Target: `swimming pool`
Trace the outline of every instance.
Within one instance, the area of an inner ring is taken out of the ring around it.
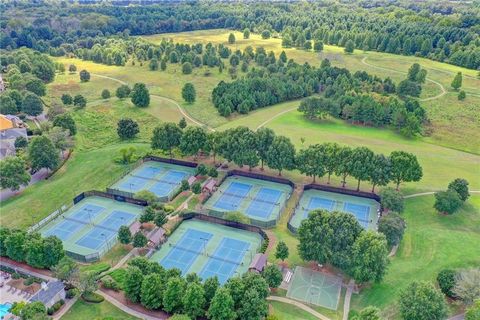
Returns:
[[[0,304],[0,319],[3,319],[5,315],[7,315],[9,312],[10,307],[11,309],[11,305],[10,303],[6,303],[4,304]]]

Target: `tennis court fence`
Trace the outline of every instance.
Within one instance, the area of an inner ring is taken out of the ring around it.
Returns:
[[[192,162],[183,160],[173,159],[160,157],[151,155],[147,155],[142,159],[142,163],[149,161],[161,162],[165,163],[172,164],[189,167],[191,168],[195,168],[199,165],[195,162]]]
[[[366,192],[353,190],[344,188],[340,188],[331,186],[327,186],[318,184],[309,184],[304,186],[304,191],[306,191],[312,189],[336,193],[353,196],[365,198],[372,199],[380,203],[381,198],[377,194],[373,193]]]
[[[65,212],[68,211],[72,205],[71,203],[69,204],[65,204],[37,223],[28,228],[27,232],[30,233],[34,232],[40,229],[52,221]]]
[[[227,173],[227,177],[234,176],[236,175],[255,179],[284,184],[285,184],[289,185],[294,190],[295,186],[293,182],[285,178],[271,176],[258,173],[251,172],[247,172],[239,170],[233,169],[235,170],[232,170]]]

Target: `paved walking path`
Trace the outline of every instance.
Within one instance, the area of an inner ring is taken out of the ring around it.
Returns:
[[[127,313],[135,317],[142,319],[150,320],[167,319],[167,318],[154,317],[137,311],[123,304],[114,298],[98,289],[96,292],[102,296],[109,302],[126,313]]]
[[[404,197],[405,199],[417,197],[422,196],[428,195],[432,195],[436,193],[438,191],[435,191],[431,192],[426,192],[413,194],[405,196]],[[478,190],[472,190],[468,192],[471,193],[480,193],[480,191]]]
[[[465,314],[462,313],[462,314],[457,315],[450,318],[447,320],[464,320],[465,318]]]
[[[0,261],[0,265],[4,265],[5,266],[29,275],[48,281],[56,281],[57,279],[53,277],[31,270],[17,265],[4,260],[5,259],[1,259]]]
[[[352,278],[348,284],[347,289],[345,296],[344,305],[343,316],[343,320],[347,320],[348,318],[349,313],[350,309],[350,305],[351,297],[353,292],[354,286],[354,280],[353,282]]]
[[[293,300],[283,297],[274,296],[270,296],[266,299],[272,301],[276,301],[293,305],[305,311],[318,318],[318,319],[327,320],[331,320],[331,319],[323,315],[311,308],[297,301]]]

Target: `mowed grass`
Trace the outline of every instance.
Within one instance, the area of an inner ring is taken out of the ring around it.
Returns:
[[[414,280],[434,281],[439,271],[445,268],[466,268],[480,265],[480,205],[480,195],[476,194],[471,196],[459,211],[451,215],[442,215],[433,210],[434,196],[423,196],[406,200],[406,207],[403,215],[407,224],[407,229],[396,256],[392,258],[384,280],[378,284],[373,284],[371,288],[363,289],[359,295],[353,295],[352,308],[358,310],[370,305],[374,305],[381,308],[386,319],[398,319],[398,301],[399,293]]]
[[[309,313],[295,306],[288,304],[276,301],[269,301],[271,308],[271,314],[275,315],[279,320],[316,320],[317,318]]]
[[[229,46],[233,49],[243,49],[248,46],[257,47],[263,47],[268,51],[273,51],[278,55],[283,49],[289,57],[300,63],[306,62],[318,66],[323,58],[328,58],[334,65],[347,68],[353,72],[361,70],[384,78],[389,77],[398,82],[404,79],[409,68],[415,61],[428,71],[427,77],[440,84],[448,93],[436,100],[422,101],[421,105],[425,107],[432,122],[432,135],[426,139],[430,142],[475,153],[480,153],[480,120],[478,116],[480,103],[480,81],[477,77],[476,71],[422,58],[356,50],[353,54],[345,54],[342,47],[326,45],[323,52],[319,53],[291,48],[281,48],[281,38],[262,39],[259,34],[252,34],[250,39],[244,39],[241,32],[219,29],[145,36],[143,38],[154,43],[159,43],[163,39],[172,39],[176,42],[187,43],[205,43],[224,44]],[[456,99],[457,93],[449,86],[456,72],[462,72],[464,75],[462,88],[467,92],[467,99],[463,102]],[[440,95],[442,91],[439,85],[428,80],[423,86],[422,99],[432,98]],[[234,32],[236,39],[236,44],[229,45],[227,41],[230,32]],[[247,115],[245,119],[255,121],[255,116]],[[473,139],[464,139],[465,135]],[[472,116],[472,112],[477,114]]]
[[[61,319],[64,320],[74,320],[97,319],[104,319],[127,320],[139,319],[124,312],[116,307],[112,304],[107,301],[104,301],[100,303],[89,303],[79,299],[71,308]]]

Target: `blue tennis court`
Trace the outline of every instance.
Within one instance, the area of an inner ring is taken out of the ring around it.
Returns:
[[[279,205],[278,202],[282,194],[282,192],[278,190],[262,187],[257,194],[249,206],[246,211],[248,215],[256,217],[265,218],[269,217],[274,210],[275,206]]]
[[[243,241],[226,237],[224,237],[215,251],[213,255],[211,255],[207,263],[202,270],[199,275],[204,279],[216,276],[218,277],[220,283],[223,284],[232,276],[242,261],[246,253],[250,246],[248,242]]]
[[[96,205],[91,204],[87,204],[83,206],[79,209],[80,210],[74,212],[66,218],[72,218],[77,220],[82,221],[86,224],[90,223],[96,216],[102,212],[106,208]]]
[[[361,225],[365,228],[367,228],[370,221],[369,220],[369,214],[370,208],[369,206],[350,203],[346,202],[344,205],[344,211],[353,214]]]
[[[105,219],[98,224],[98,226],[112,229],[118,231],[122,225],[130,225],[133,221],[135,219],[136,215],[129,213],[121,211],[117,211],[115,210],[110,213]]]
[[[322,209],[330,211],[333,210],[333,209],[335,202],[334,200],[324,198],[312,197],[309,202],[307,208],[304,208],[304,215],[305,219],[307,217],[309,212],[316,209]]]
[[[193,229],[187,229],[187,230],[179,241],[174,245],[165,258],[161,260],[160,264],[164,267],[168,269],[176,268],[180,270],[184,276],[185,275],[193,263],[202,252],[208,242],[213,236],[213,234]]]
[[[155,195],[160,197],[167,196],[171,193],[173,189],[177,187],[181,182],[188,174],[185,172],[170,170],[162,177],[161,176],[161,181],[159,181],[152,186],[149,190],[155,194]]]
[[[132,175],[135,176],[148,179],[154,178],[157,175],[166,170],[163,168],[148,166],[149,167],[144,167],[136,171],[132,172]]]
[[[232,182],[222,194],[213,207],[230,211],[235,211],[250,191],[252,187],[252,185],[236,182]]]
[[[128,176],[128,177],[125,181],[121,183],[119,187],[124,190],[127,190],[131,192],[136,192],[142,190],[147,183],[149,182],[148,178],[144,178],[133,176]]]
[[[77,222],[68,220],[65,220],[60,223],[56,225],[45,233],[45,236],[56,236],[62,241],[66,240],[72,236],[83,227],[86,225]]]
[[[107,243],[111,241],[117,234],[115,231],[109,230],[96,226],[89,232],[84,236],[76,242],[77,245],[92,249],[97,250],[107,245]]]

